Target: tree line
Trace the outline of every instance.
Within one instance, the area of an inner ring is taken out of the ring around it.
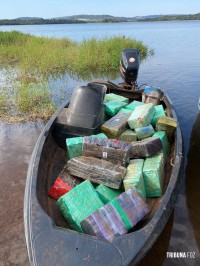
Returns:
[[[50,24],[64,24],[81,23],[85,23],[85,21],[81,21],[76,19],[46,19],[41,18],[37,19],[26,19],[28,20],[22,19],[24,20],[18,19],[4,19],[0,20],[0,25],[33,25]]]

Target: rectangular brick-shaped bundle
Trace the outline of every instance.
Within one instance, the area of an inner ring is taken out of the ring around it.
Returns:
[[[74,158],[68,161],[67,164],[67,169],[71,175],[84,179],[87,179],[95,183],[102,184],[112,188],[119,189],[121,185],[123,179],[126,174],[126,168],[122,166],[114,164],[111,162],[105,160],[92,157],[88,157],[82,156],[80,157]]]
[[[124,131],[118,138],[120,140],[130,142],[137,141],[137,136],[135,132],[136,131],[130,130],[132,129],[128,129]]]
[[[84,137],[83,144],[83,156],[92,157],[98,158],[110,161],[116,164],[125,165],[130,162],[130,151],[132,146],[129,142],[125,142],[117,140],[109,139],[100,139],[92,137]]]
[[[60,173],[58,177],[62,179],[63,182],[68,184],[71,188],[73,188],[81,183],[83,180],[79,178],[73,176],[69,174],[68,170],[67,172],[67,167],[66,164]]]
[[[135,188],[144,200],[145,198],[146,200],[146,195],[144,183],[143,176],[143,171],[144,159],[133,159],[135,160],[131,160],[129,165],[127,168],[127,173],[125,177],[124,178],[123,183],[126,191],[132,187],[136,187]]]
[[[130,158],[145,158],[156,154],[162,150],[163,146],[162,147],[162,142],[159,137],[155,138],[151,138],[153,137],[149,138],[148,138],[141,141],[132,142],[131,144],[132,146],[130,156]]]
[[[121,102],[128,103],[129,99],[123,96],[118,95],[113,93],[109,93],[105,95],[104,102],[106,102],[113,101],[113,100]]]
[[[118,115],[120,113],[126,113],[127,115],[127,113],[131,114],[133,112],[129,109],[123,108],[121,108],[119,112],[118,111]]]
[[[62,179],[58,177],[55,181],[52,187],[49,189],[48,194],[51,197],[57,200],[58,199],[62,196],[68,192],[73,188],[71,187],[66,183],[64,183]]]
[[[145,103],[135,100],[134,101],[130,103],[130,104],[125,107],[125,109],[127,109],[133,111],[134,111],[137,106],[144,105]]]
[[[113,189],[101,184],[96,187],[96,190],[99,196],[103,203],[105,203],[105,204],[109,202],[121,194],[123,191],[115,189]]]
[[[107,135],[108,132],[108,134],[113,136],[113,138],[118,137],[120,135],[127,129],[128,125],[128,118],[129,118],[131,114],[130,112],[128,113],[119,113],[104,123],[101,128],[102,132]]]
[[[104,103],[105,109],[105,113],[110,116],[113,116],[117,114],[121,108],[125,107],[127,104],[123,102],[115,101],[111,101]]]
[[[162,191],[164,179],[164,172],[163,174],[164,162],[163,153],[160,153],[156,155],[148,158],[147,158],[144,163],[143,172],[144,181],[146,193],[147,198],[148,197],[157,197],[162,196]]]
[[[166,132],[164,131],[158,131],[151,137],[154,138],[160,138],[160,139],[162,143],[164,156],[165,158],[165,161],[169,155],[170,151],[170,147]]]
[[[177,122],[175,118],[164,116],[162,116],[158,118],[156,125],[156,131],[165,131],[168,137],[168,138],[170,142],[173,138],[173,136],[177,126]]]
[[[156,112],[155,109],[154,105],[151,103],[147,104],[146,104],[138,106],[135,109],[132,113],[128,120],[129,127],[132,129],[143,127],[144,127],[150,124],[152,120],[152,119]]]
[[[156,105],[155,107],[154,105],[156,112],[151,122],[152,126],[154,126],[155,128],[158,118],[162,116],[166,116],[166,114],[162,105]]]
[[[71,159],[75,157],[78,157],[82,155],[83,138],[84,137],[74,137],[70,138],[67,138],[66,140],[67,154],[69,159]],[[95,135],[91,135],[94,136],[97,138],[107,138],[107,136],[105,134],[102,133]]]
[[[68,138],[66,139],[67,153],[69,159],[76,157],[78,157],[82,155],[82,149],[83,137],[75,137],[71,138]]]
[[[146,214],[151,210],[146,203],[142,199],[134,187],[125,192],[123,193],[109,203],[105,205],[98,210],[94,212],[81,222],[81,225],[83,232],[100,237],[109,241],[111,241],[117,236],[123,235],[127,233],[131,229],[140,221],[141,221]]]
[[[155,131],[151,124],[149,125],[144,127],[138,128],[135,129],[136,135],[137,133],[137,137],[140,141],[141,140],[145,138],[150,137],[155,133]]]
[[[71,228],[76,230],[82,233],[82,229],[80,225],[81,221],[87,217],[92,213],[104,205],[91,183],[91,182],[87,180],[87,181],[83,182],[58,199],[56,203],[60,210],[62,214],[69,224]]]

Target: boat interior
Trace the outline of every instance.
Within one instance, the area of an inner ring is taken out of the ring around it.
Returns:
[[[75,137],[67,129],[65,123],[67,112],[68,106],[65,106],[61,111],[55,120],[48,135],[44,144],[43,150],[40,158],[36,192],[37,190],[37,197],[40,204],[43,209],[51,218],[54,226],[58,227],[69,228],[69,226],[56,205],[56,201],[48,196],[48,191],[55,181],[57,177],[66,174],[64,168],[68,159],[67,157],[66,144],[66,138]],[[175,140],[174,138],[170,145],[170,154],[165,165],[163,173],[164,177],[163,192],[163,196],[156,198],[147,198],[147,202],[151,209],[150,213],[140,222],[130,231],[132,232],[140,229],[149,223],[155,213],[159,208],[165,196],[167,189],[169,186],[170,178],[172,178],[173,161],[175,156],[176,150]],[[130,102],[134,100],[142,100],[142,91],[137,91],[125,91],[125,95],[129,95]],[[162,102],[161,102],[166,112],[167,116],[172,116],[169,100],[164,95]],[[115,87],[107,83],[108,88],[107,93],[114,92],[124,96],[123,88],[117,91]]]

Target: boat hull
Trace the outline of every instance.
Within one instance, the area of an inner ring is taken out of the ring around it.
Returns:
[[[138,263],[152,246],[163,229],[172,211],[179,191],[182,165],[182,138],[179,123],[175,132],[174,151],[171,162],[174,166],[170,168],[169,175],[169,181],[164,194],[154,205],[157,206],[149,221],[145,225],[140,225],[139,229],[123,236],[118,237],[111,243],[100,239],[96,237],[76,232],[68,228],[68,226],[62,218],[60,213],[54,208],[54,204],[47,196],[47,191],[51,178],[59,174],[66,162],[64,151],[61,144],[55,140],[60,128],[57,124],[58,118],[63,109],[68,106],[69,102],[68,100],[54,115],[47,124],[40,135],[34,149],[29,165],[25,193],[24,210],[25,233],[30,265],[116,265],[126,265]],[[165,94],[164,101],[171,115],[177,119],[175,111],[169,97]],[[134,96],[137,100],[141,95],[142,91],[137,91]],[[62,221],[57,224],[56,219]],[[64,134],[63,138],[67,137]]]

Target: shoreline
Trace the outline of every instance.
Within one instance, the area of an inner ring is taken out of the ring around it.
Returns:
[[[119,21],[105,22],[101,21],[97,22],[87,21],[89,22],[80,21],[82,22],[68,23],[42,23],[38,24],[38,23],[32,24],[28,23],[30,24],[23,23],[25,24],[1,24],[0,22],[0,27],[3,26],[33,26],[39,25],[37,26],[44,25],[62,25],[81,24],[111,24],[128,23],[138,23],[143,22],[141,23],[150,22],[181,22],[196,21],[200,21],[200,19],[178,19],[174,20],[146,20],[128,21]]]

